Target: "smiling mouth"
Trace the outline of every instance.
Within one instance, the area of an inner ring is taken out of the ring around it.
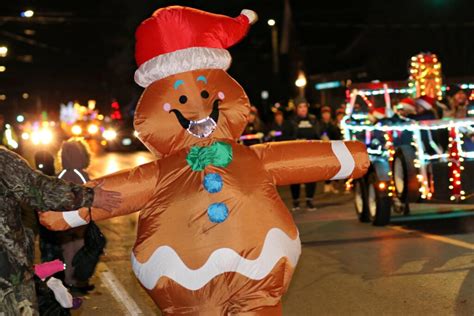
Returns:
[[[205,138],[212,134],[214,131],[216,129],[219,115],[219,101],[218,99],[213,102],[213,109],[211,113],[208,117],[198,120],[189,120],[185,118],[179,110],[175,109],[169,111],[169,113],[174,113],[180,124],[189,133],[193,136],[199,138]]]

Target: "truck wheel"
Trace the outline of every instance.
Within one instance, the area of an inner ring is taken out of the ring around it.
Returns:
[[[365,179],[361,178],[354,181],[354,203],[357,216],[360,222],[370,222],[368,207],[367,194],[367,187]]]
[[[412,202],[416,202],[420,199],[419,185],[416,168],[414,166],[414,161],[416,158],[415,150],[411,146],[403,145],[398,148],[395,154],[393,164],[393,170],[392,170],[395,189],[397,196],[401,202],[407,205]]]
[[[374,226],[383,226],[387,225],[390,221],[391,213],[391,199],[388,195],[385,186],[382,190],[380,187],[380,182],[375,172],[372,172],[368,178],[368,188],[367,192],[368,202],[369,217],[372,222]]]

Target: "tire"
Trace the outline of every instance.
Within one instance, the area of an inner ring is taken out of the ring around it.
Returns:
[[[365,223],[370,222],[368,207],[367,194],[367,187],[365,179],[362,178],[354,181],[354,205],[357,217],[358,217],[359,221]]]
[[[388,195],[386,190],[382,191],[378,189],[379,180],[376,173],[372,172],[368,178],[367,193],[368,209],[369,217],[371,221],[374,226],[383,226],[387,225],[390,221],[391,213],[391,199]]]
[[[419,184],[417,177],[417,172],[413,162],[416,158],[415,150],[411,146],[403,145],[398,148],[394,156],[392,171],[396,194],[399,200],[404,204],[409,205],[409,203],[417,202],[420,199]]]

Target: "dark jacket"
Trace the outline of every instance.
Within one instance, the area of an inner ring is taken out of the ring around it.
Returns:
[[[342,137],[341,132],[337,125],[331,122],[326,122],[320,121],[320,126],[319,124],[321,138],[324,134],[325,135],[331,140],[341,140]]]
[[[25,203],[35,211],[48,210],[68,211],[84,207],[91,207],[93,200],[93,190],[85,187],[63,181],[56,178],[46,176],[39,172],[32,170],[26,161],[18,155],[0,146],[0,300],[6,294],[6,290],[20,283],[24,280],[30,280],[32,275],[33,253],[34,244],[31,236],[27,232],[22,224],[20,203]]]
[[[269,137],[269,140],[274,141],[283,141],[295,139],[295,129],[292,123],[286,120],[285,119],[281,125],[279,125],[275,122],[274,121],[270,127]],[[281,133],[280,135],[276,135],[275,132],[277,132]]]
[[[310,114],[303,118],[295,115],[292,120],[295,130],[295,139],[317,140],[320,139],[320,135],[318,123],[316,117]]]

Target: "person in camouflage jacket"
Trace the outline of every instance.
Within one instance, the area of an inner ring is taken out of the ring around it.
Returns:
[[[31,169],[26,161],[18,155],[0,146],[0,316],[21,315],[38,315],[36,304],[36,298],[33,277],[33,270],[34,244],[32,231],[24,228],[21,219],[21,212],[20,203],[25,203],[36,211],[49,210],[68,211],[84,207],[96,206],[110,210],[120,205],[120,193],[103,190],[98,186],[93,189],[67,182],[53,177],[49,177]]]

